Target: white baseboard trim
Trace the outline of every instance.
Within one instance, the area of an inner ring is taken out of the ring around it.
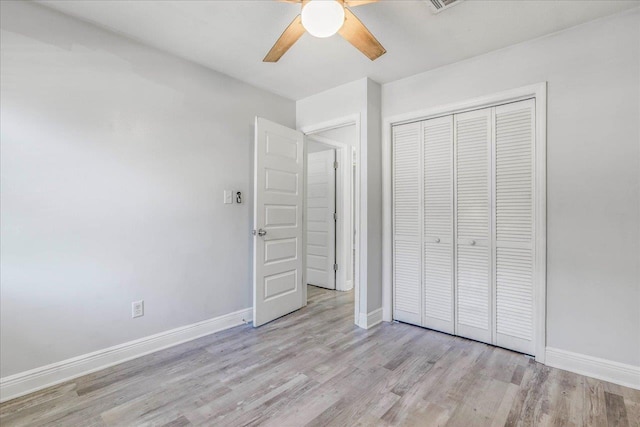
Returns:
[[[100,350],[6,377],[0,379],[0,402],[4,402],[108,367],[192,340],[239,325],[250,322],[252,318],[252,307],[200,322],[184,326]]]
[[[353,281],[351,280],[345,282],[344,283],[342,286],[337,286],[336,284],[336,290],[340,292],[344,292],[351,291],[353,288]]]
[[[382,307],[369,313],[360,313],[360,318],[358,324],[361,328],[369,329],[378,324],[382,322]]]
[[[558,349],[550,347],[546,347],[546,365],[617,384],[628,387],[640,390],[640,366],[630,365],[590,356]]]

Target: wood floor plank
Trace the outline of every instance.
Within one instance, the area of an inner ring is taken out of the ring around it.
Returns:
[[[624,403],[624,398],[619,395],[607,392],[605,392],[605,397],[606,409],[608,425],[612,427],[628,427],[629,423],[627,417],[626,407]]]
[[[541,366],[535,366],[526,372],[518,393],[505,423],[505,426],[519,426],[517,425],[531,426],[535,425],[534,422],[535,409],[540,399],[543,388],[549,374],[549,368]]]
[[[604,392],[604,388],[602,382],[591,378],[586,378],[583,388],[583,425],[588,426],[599,426],[607,424],[606,411],[606,406]]]
[[[243,325],[111,367],[0,405],[1,426],[154,426],[177,427],[194,425],[295,427],[302,426],[493,426],[623,426],[640,427],[640,391],[547,367],[521,354],[402,323],[385,323],[364,331],[353,324],[353,292],[338,292],[309,286],[308,305],[300,310],[259,328]]]
[[[506,425],[508,417],[514,401],[518,393],[519,388],[519,384],[514,384],[512,383],[507,385],[507,388],[500,404],[493,417],[491,425],[493,427],[501,427]]]
[[[629,399],[624,399],[624,401],[627,413],[627,418],[629,422],[629,427],[640,427],[640,402],[633,401]]]

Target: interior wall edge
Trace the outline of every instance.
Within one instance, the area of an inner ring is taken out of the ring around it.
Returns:
[[[358,322],[358,326],[364,329],[370,329],[379,324],[383,322],[383,312],[382,308],[378,308],[368,313],[360,313],[360,317]]]

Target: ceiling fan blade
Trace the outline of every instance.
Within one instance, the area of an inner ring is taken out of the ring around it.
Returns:
[[[348,41],[372,61],[386,53],[386,49],[382,46],[374,36],[350,10],[345,8],[345,20],[344,24],[338,32],[342,37]]]
[[[354,7],[368,4],[377,2],[380,0],[344,0],[345,4],[350,7]]]
[[[263,62],[277,62],[299,38],[306,32],[302,24],[301,17],[299,14],[285,30],[268,53],[263,60]]]

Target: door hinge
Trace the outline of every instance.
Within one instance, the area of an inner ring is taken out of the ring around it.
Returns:
[[[334,212],[333,217],[334,221],[337,221],[337,214],[338,213]]]
[[[338,269],[338,264],[336,263],[334,263],[333,267],[334,271],[337,271]]]
[[[336,161],[334,161],[333,166],[333,168],[337,170],[338,168],[338,162]]]

